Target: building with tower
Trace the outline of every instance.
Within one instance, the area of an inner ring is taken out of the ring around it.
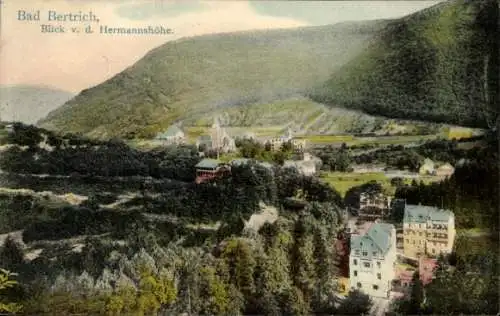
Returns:
[[[217,151],[217,153],[226,153],[230,152],[235,151],[236,147],[235,144],[235,140],[227,133],[226,129],[222,127],[220,123],[218,118],[216,116],[212,125],[208,135],[203,135],[198,138],[196,145],[200,151],[207,151],[211,150],[213,151]]]

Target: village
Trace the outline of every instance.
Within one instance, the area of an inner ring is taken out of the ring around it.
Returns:
[[[360,193],[357,207],[346,207],[343,215],[344,229],[339,233],[336,248],[344,263],[339,284],[339,294],[346,295],[354,289],[369,295],[374,301],[374,313],[380,313],[388,308],[390,301],[406,298],[410,295],[412,284],[416,276],[424,286],[432,282],[437,264],[437,258],[441,255],[449,255],[453,249],[456,233],[454,213],[437,207],[407,204],[404,199],[398,199],[384,192],[368,190]],[[210,149],[216,151],[217,159],[205,158],[196,166],[196,182],[201,183],[207,180],[223,176],[231,172],[231,166],[249,163],[252,159],[238,158],[224,162],[218,158],[225,154],[237,151],[234,140],[215,118],[209,135],[200,136],[195,143],[200,155],[205,156]],[[257,139],[272,151],[279,150],[285,143],[289,143],[301,159],[283,161],[283,167],[293,168],[305,176],[318,175],[321,160],[307,152],[306,140],[294,138],[292,131],[288,129],[286,134],[280,137]],[[432,175],[442,179],[451,176],[455,168],[447,162],[438,166],[431,160],[427,158],[419,166],[418,175]],[[154,139],[164,145],[181,144],[186,143],[186,136],[180,127],[173,125]],[[359,165],[350,170],[354,173],[362,173],[377,170],[383,170],[383,166],[369,166]],[[394,170],[395,176],[413,177],[400,170]],[[268,162],[254,161],[268,169],[274,165]],[[256,140],[255,136],[249,133],[244,138]],[[395,221],[395,214],[401,214],[402,221]]]

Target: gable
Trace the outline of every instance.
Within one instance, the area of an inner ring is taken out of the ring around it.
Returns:
[[[353,236],[351,239],[351,251],[360,255],[367,251],[367,258],[370,259],[374,256],[374,252],[377,254],[385,255],[390,249],[392,245],[391,240],[392,242],[392,233],[393,225],[389,224],[381,223],[374,223],[363,236]]]

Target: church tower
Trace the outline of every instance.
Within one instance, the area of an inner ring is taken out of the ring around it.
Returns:
[[[214,117],[214,119],[211,131],[212,147],[212,149],[217,151],[218,155],[222,144],[221,140],[222,136],[222,132],[220,124],[218,117]]]
[[[286,136],[287,140],[291,140],[293,137],[293,135],[291,127],[288,127]]]

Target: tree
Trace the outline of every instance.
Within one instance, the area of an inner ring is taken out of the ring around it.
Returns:
[[[316,227],[314,227],[314,222],[312,216],[301,214],[300,218],[296,221],[293,234],[294,239],[294,243],[290,253],[291,259],[291,276],[294,284],[300,291],[304,300],[308,305],[311,303],[316,277],[314,251],[314,242],[312,233]]]
[[[419,272],[417,271],[413,274],[411,290],[409,299],[398,302],[396,307],[396,311],[405,315],[416,315],[421,314],[423,310],[424,296],[424,290],[423,285],[420,279]]]
[[[205,299],[199,314],[207,315],[223,315],[229,312],[230,301],[230,297],[228,292],[228,288],[216,274],[215,268],[207,267],[200,268],[201,284],[201,298]]]
[[[243,240],[234,238],[228,241],[223,251],[222,257],[226,262],[229,268],[230,279],[238,290],[246,297],[250,297],[255,291],[255,286],[253,276],[256,262],[249,244]]]
[[[327,313],[331,314],[334,310],[335,293],[337,289],[336,279],[340,276],[334,258],[334,246],[336,234],[320,227],[317,227],[314,232],[314,249],[315,265],[316,279],[312,302],[311,306],[316,313]]]
[[[1,269],[0,270],[0,292],[14,287],[17,285],[17,281],[13,280],[12,281],[12,277],[16,275],[7,270]],[[6,303],[1,300],[0,301],[0,312],[12,313],[16,313],[21,311],[22,310],[22,306],[16,303],[14,303],[10,302]]]
[[[10,234],[6,240],[3,246],[0,250],[0,266],[4,267],[7,269],[12,270],[18,268],[20,264],[24,263],[24,255],[23,251],[20,246],[14,239]]]
[[[352,290],[354,291],[349,292],[348,296],[343,300],[337,310],[336,314],[341,315],[367,315],[371,308],[373,303],[369,296],[357,290]]]
[[[399,187],[404,185],[404,179],[400,177],[396,177],[392,178],[390,182],[391,184],[391,186],[395,187]]]

